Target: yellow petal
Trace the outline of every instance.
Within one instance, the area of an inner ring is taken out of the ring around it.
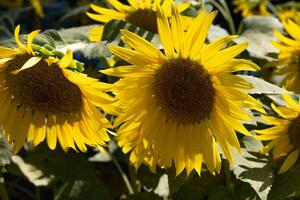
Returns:
[[[225,49],[220,51],[215,55],[215,59],[211,59],[206,65],[208,68],[213,67],[217,67],[223,64],[232,59],[236,56],[238,55],[246,49],[248,45],[247,43],[241,43]]]
[[[9,48],[1,46],[0,47],[0,58],[6,58],[11,57],[19,53],[20,52],[14,49]]]
[[[275,135],[273,136],[277,135],[279,136],[286,133],[288,128],[288,126],[285,126],[280,125],[276,126],[273,126],[273,127],[261,130],[255,130],[255,132],[260,134],[267,135]]]
[[[183,52],[184,36],[182,24],[181,18],[177,8],[175,4],[173,2],[172,5],[172,9],[171,26],[171,32],[173,36],[173,43],[176,50],[179,54],[179,56],[181,56]]]
[[[112,20],[117,19],[121,20],[125,18],[125,16],[120,17],[122,16],[109,15],[95,14],[87,12],[86,11],[87,16],[92,19],[99,22],[106,23]]]
[[[299,112],[300,112],[300,106],[291,98],[289,94],[283,94],[282,96],[283,98],[288,104],[291,108]]]
[[[27,50],[32,53],[33,53],[32,46],[32,42],[35,37],[39,34],[40,30],[37,30],[32,32],[28,35],[27,40]]]
[[[20,48],[26,50],[26,47],[25,46],[19,39],[20,25],[18,25],[15,29],[15,33],[14,34],[15,40],[17,44],[19,47]]]
[[[89,40],[93,42],[98,42],[102,40],[103,33],[104,27],[105,26],[100,26],[95,28],[94,28],[88,31],[89,35]]]
[[[238,36],[225,36],[223,37],[218,39],[206,46],[202,53],[203,56],[201,56],[201,63],[205,63],[207,62],[217,54],[219,50],[225,47],[225,45],[233,39],[237,37]]]
[[[284,43],[288,45],[295,46],[299,46],[299,42],[284,36],[277,30],[275,30],[274,33],[277,37],[277,38],[283,42]]]
[[[153,63],[153,60],[148,58],[149,57],[144,57],[143,55],[138,52],[127,48],[116,46],[110,46],[109,48],[110,52],[111,52],[115,55],[132,64],[139,66],[144,66],[148,64]]]
[[[32,57],[25,63],[24,64],[20,69],[10,72],[13,74],[16,74],[23,70],[29,69],[30,68],[36,65],[41,59],[40,57]]]
[[[297,160],[299,156],[299,150],[294,150],[293,152],[289,154],[287,158],[285,160],[280,169],[278,173],[280,174],[285,172],[291,168],[295,163]]]
[[[163,10],[158,6],[157,9],[157,22],[159,37],[162,44],[165,50],[166,55],[173,55],[174,51],[174,48],[172,40],[170,36],[172,35],[170,27],[169,22]]]
[[[270,123],[274,125],[285,125],[289,122],[288,120],[280,119],[275,117],[263,115],[260,117],[265,121]]]
[[[122,37],[123,41],[128,45],[133,48],[137,51],[142,54],[146,57],[148,57],[154,61],[152,62],[158,63],[160,62],[160,58],[161,58],[165,57],[158,48],[154,46],[154,45],[143,38],[133,33],[123,29],[122,31],[121,29]]]
[[[126,17],[125,16],[125,14],[120,12],[115,11],[115,10],[103,8],[99,6],[93,5],[95,4],[90,4],[90,7],[95,11],[100,14],[104,15],[105,17],[106,15],[109,16],[114,17],[118,19]]]
[[[271,106],[272,108],[277,114],[285,119],[293,119],[298,116],[298,112],[291,109],[291,108],[280,106],[275,106],[275,104],[271,103]]]
[[[140,72],[145,72],[145,69],[143,68],[136,67],[132,65],[128,65],[130,66],[125,66],[115,67],[103,70],[100,70],[101,73],[112,76],[122,77],[133,76],[137,73],[139,77]]]
[[[260,67],[253,62],[249,60],[243,59],[232,59],[232,60],[218,67],[213,69],[213,70],[217,72],[217,71],[226,72],[230,72],[228,73],[239,71],[245,70],[246,71],[256,71],[260,70]],[[208,69],[208,70],[212,70],[212,69]]]
[[[300,26],[295,23],[291,20],[286,21],[288,22],[283,22],[284,27],[285,29],[289,34],[290,35],[297,40],[300,41],[300,37],[298,33],[300,32]]]
[[[69,49],[67,49],[67,53],[65,54],[63,58],[61,58],[59,62],[58,61],[58,65],[62,68],[65,68],[69,66],[70,66],[71,62],[72,64],[73,58],[73,52]]]
[[[134,0],[128,0],[129,5],[135,9],[135,10],[139,8],[138,5],[139,2],[140,4],[140,1]]]
[[[124,13],[130,10],[130,7],[123,4],[116,0],[107,0],[115,9],[119,11]]]
[[[204,24],[197,24],[195,25],[199,27],[195,30],[193,38],[194,39],[190,45],[191,45],[190,50],[190,57],[195,58],[199,56],[208,33],[209,29],[212,24],[213,21],[217,14],[217,13],[218,12],[214,11],[207,16],[203,23]]]
[[[195,33],[200,33],[200,31],[206,17],[206,11],[204,8],[198,15],[193,21],[193,22],[187,32],[185,38],[186,45],[185,46],[185,51],[190,51],[193,46],[193,45],[196,40],[198,36],[199,35]]]
[[[54,119],[53,121],[53,116],[48,116],[46,132],[46,140],[48,145],[50,149],[54,150],[56,146],[57,142],[57,131],[56,127]]]
[[[177,6],[179,13],[183,12],[184,11],[189,8],[191,4],[189,3],[191,2],[187,2],[180,4]]]
[[[275,139],[270,142],[260,150],[261,155],[262,154],[266,154],[267,153],[278,144],[282,141],[282,139],[281,141],[282,137]]]

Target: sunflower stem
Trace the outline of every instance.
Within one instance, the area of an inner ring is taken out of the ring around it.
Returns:
[[[267,1],[266,4],[267,8],[272,12],[274,16],[278,17],[279,16],[276,8],[270,1]]]
[[[237,35],[241,35],[243,31],[244,27],[244,23],[242,22],[241,21],[238,27],[236,35],[237,33]]]
[[[134,191],[132,186],[127,176],[122,168],[118,162],[112,154],[110,154],[112,161],[115,165],[121,175],[122,178],[128,190],[129,194],[134,194]]]
[[[225,175],[226,187],[228,190],[229,191],[233,192],[234,188],[234,185],[232,181],[230,168],[229,164],[227,160],[224,160],[223,165],[222,164]]]
[[[223,5],[218,3],[218,2],[214,0],[210,0],[207,2],[209,2],[219,10],[223,16],[225,20],[226,21],[229,28],[230,34],[236,34],[236,31],[234,23],[228,7],[226,3],[225,3],[227,8],[222,7],[225,5]]]
[[[6,190],[4,183],[0,183],[0,199],[3,200],[9,200],[9,197]]]
[[[236,30],[235,26],[234,21],[229,8],[225,0],[220,0],[220,2],[223,6],[224,9],[227,14],[227,18],[229,27],[231,32],[231,34],[236,34]]]
[[[41,200],[41,189],[38,185],[36,188],[36,200]]]
[[[133,189],[135,192],[135,193],[139,192],[139,187],[137,183],[137,177],[135,168],[133,167],[129,164],[129,170],[130,178],[133,188]]]

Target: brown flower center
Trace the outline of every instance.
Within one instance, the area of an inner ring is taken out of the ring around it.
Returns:
[[[7,67],[5,72],[6,76],[6,84],[11,94],[18,103],[27,107],[28,107],[34,111],[39,111],[48,114],[55,114],[53,115],[76,113],[80,111],[82,104],[81,92],[78,86],[66,79],[62,71],[57,64],[51,64],[50,66],[43,60],[39,61],[36,65],[28,69],[22,71],[17,74],[10,73],[21,68],[26,61],[32,57],[31,55],[17,55],[11,60],[7,62]]]
[[[290,141],[294,148],[298,148],[300,151],[300,116],[298,116],[290,125],[288,129],[288,133]]]
[[[139,27],[149,31],[153,33],[158,33],[157,25],[157,21],[156,12],[152,10],[148,9],[140,9],[136,11],[131,13],[126,17],[126,21],[127,21],[132,24]]]
[[[202,66],[195,61],[188,59],[179,58],[175,59],[171,59],[160,68],[155,75],[153,84],[154,94],[161,109],[166,115],[168,119],[182,124],[193,123],[200,123],[203,119],[208,118],[213,108],[215,91],[209,74]]]

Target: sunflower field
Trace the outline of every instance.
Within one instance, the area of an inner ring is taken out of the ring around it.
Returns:
[[[0,200],[190,200],[300,200],[300,1],[278,0],[78,0],[0,0]]]

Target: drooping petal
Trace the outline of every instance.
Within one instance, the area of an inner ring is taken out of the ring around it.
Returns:
[[[299,156],[299,150],[296,150],[291,153],[289,155],[285,160],[280,169],[278,173],[280,174],[285,172],[293,166],[297,160]]]
[[[63,58],[60,59],[58,63],[59,67],[64,68],[65,68],[71,65],[73,58],[73,52],[69,49],[67,49],[67,51]]]
[[[27,40],[27,48],[28,52],[32,53],[33,55],[32,43],[34,39],[40,32],[40,30],[36,30],[32,32],[28,35]]]
[[[41,58],[39,57],[32,57],[27,61],[25,62],[23,66],[19,69],[12,72],[10,73],[16,74],[23,70],[25,70],[35,66],[37,63],[41,61]]]
[[[19,39],[20,25],[18,25],[15,29],[14,35],[15,39],[16,42],[20,49],[26,50],[26,47],[25,46]]]

